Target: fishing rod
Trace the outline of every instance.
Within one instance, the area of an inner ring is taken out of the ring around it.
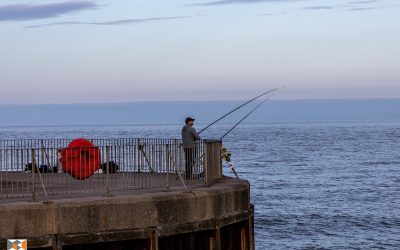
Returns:
[[[274,95],[272,93],[272,95],[266,98],[260,103],[255,107],[248,113],[239,121],[230,129],[221,137],[220,136],[220,141],[231,132],[235,128],[241,123],[256,110],[264,103],[268,100]],[[231,170],[237,179],[239,179],[239,177],[236,171],[234,166],[230,160],[231,156],[230,152],[225,148],[223,148],[222,151],[222,157],[228,165]]]
[[[198,133],[199,134],[201,133],[213,125],[226,117],[234,112],[238,110],[244,106],[256,100],[261,97],[278,90],[278,88],[276,88],[271,90],[270,90],[263,93],[249,100],[230,111],[219,118],[205,127],[206,128],[201,129]]]
[[[230,129],[221,137],[220,138],[219,140],[222,141],[223,138],[225,137],[231,132],[241,123],[248,117],[263,104],[273,96],[272,94],[271,96],[270,96],[266,98],[256,106],[240,120]]]
[[[221,137],[220,138],[219,140],[222,141],[223,138],[228,135],[228,134],[248,117],[263,104],[273,96],[275,94],[273,94],[266,98],[249,112],[228,131]],[[222,150],[222,155],[223,159],[227,162],[230,168],[233,172],[237,179],[238,178],[239,179],[238,175],[233,165],[230,161],[230,154],[225,147]],[[204,159],[205,154],[203,153],[195,162],[195,164],[199,163],[200,161]]]

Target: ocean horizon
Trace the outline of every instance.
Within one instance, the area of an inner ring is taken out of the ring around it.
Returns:
[[[13,126],[30,125],[35,126],[46,125],[115,125],[134,124],[138,125],[153,124],[181,124],[186,116],[195,116],[197,124],[206,124],[216,119],[223,114],[245,101],[168,101],[166,102],[146,102],[87,104],[54,104],[32,105],[0,105],[0,126]],[[344,99],[342,100],[272,100],[267,102],[249,117],[245,122],[276,122],[280,123],[287,122],[339,122],[364,121],[387,122],[400,120],[400,99]],[[225,119],[221,123],[234,123],[246,114],[257,102],[246,106]]]

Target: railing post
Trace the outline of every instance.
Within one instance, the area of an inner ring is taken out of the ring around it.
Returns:
[[[205,176],[204,180],[205,182],[205,186],[209,186],[210,173],[209,170],[209,161],[208,148],[209,146],[207,142],[206,142],[202,145],[204,145],[204,172]]]
[[[35,149],[32,149],[32,172],[31,170],[32,174],[32,202],[34,202],[36,198],[35,191],[35,174],[36,168],[35,153]]]
[[[166,172],[167,172],[166,174],[167,178],[166,183],[167,187],[166,187],[168,191],[170,190],[170,186],[169,173],[170,169],[169,171],[170,163],[170,145],[168,144],[166,144]]]
[[[110,165],[109,167],[110,157],[110,146],[106,146],[106,195],[109,196],[110,196],[110,190],[109,175],[109,171],[110,173],[109,169]]]
[[[208,186],[215,182],[216,182],[221,179],[222,175],[222,161],[221,154],[222,142],[220,141],[205,141],[205,185]]]

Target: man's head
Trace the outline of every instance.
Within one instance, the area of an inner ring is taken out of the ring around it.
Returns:
[[[187,117],[185,120],[185,124],[188,126],[193,126],[193,123],[195,119],[191,118],[192,117]]]

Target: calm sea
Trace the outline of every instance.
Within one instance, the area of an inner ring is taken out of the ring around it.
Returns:
[[[384,123],[353,122],[349,123],[317,123],[273,123],[243,124],[225,139],[225,145],[232,153],[232,160],[242,178],[249,180],[252,186],[252,200],[256,208],[256,249],[400,249],[400,122]],[[102,126],[91,126],[12,127],[0,127],[0,139],[25,138],[66,138],[85,137],[92,138],[153,137],[162,138],[179,137],[180,125],[124,125]],[[229,128],[229,125],[213,127],[204,137],[216,138]],[[225,174],[230,175],[230,169],[225,167]]]

